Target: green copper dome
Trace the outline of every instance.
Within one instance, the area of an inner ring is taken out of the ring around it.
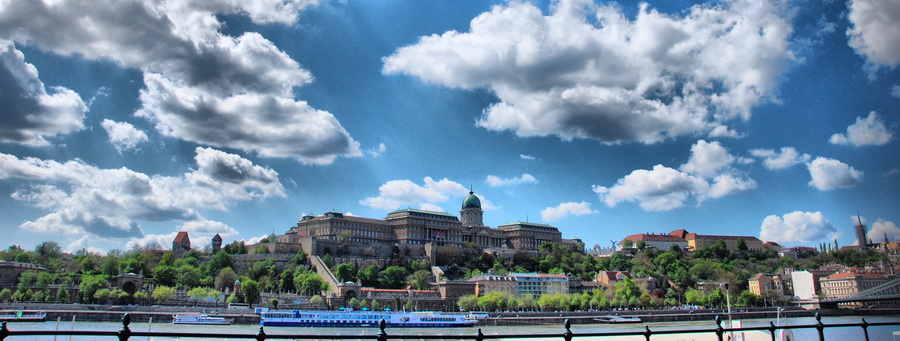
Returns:
[[[468,195],[463,199],[462,206],[463,209],[468,208],[481,208],[481,204],[480,199],[476,196],[474,194],[471,190]]]

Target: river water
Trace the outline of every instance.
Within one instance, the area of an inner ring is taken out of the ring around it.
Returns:
[[[596,324],[572,325],[571,329],[574,334],[628,331],[643,331],[646,325],[652,330],[675,330],[709,328],[715,328],[714,322],[669,322],[620,325]],[[259,326],[251,325],[209,326],[185,325],[174,325],[170,323],[152,323],[143,322],[130,324],[131,331],[249,334],[254,334],[259,330]],[[9,330],[90,330],[115,331],[121,328],[121,323],[111,322],[90,322],[52,321],[38,323],[8,323]],[[378,328],[266,327],[265,332],[270,335],[280,334],[293,335],[378,335]],[[480,327],[486,336],[497,335],[529,335],[555,333],[561,334],[566,331],[563,326],[541,325],[542,326],[484,326]],[[445,329],[439,328],[396,328],[387,330],[388,335],[446,335],[450,339],[454,335],[476,335],[478,327]],[[851,341],[863,339],[862,327],[847,328],[825,328],[825,340]],[[58,341],[79,340],[115,340],[115,337],[79,336],[22,336],[6,338],[8,340],[53,340]],[[893,340],[892,331],[900,331],[900,325],[868,327],[870,340]],[[818,335],[815,329],[794,329],[794,340],[818,340]],[[827,325],[841,323],[861,323],[861,317],[823,317],[822,322]],[[669,337],[654,337],[650,340],[695,340],[710,339],[696,334],[687,334],[687,336]],[[900,322],[900,316],[882,316],[880,317],[866,317],[866,322]],[[788,325],[808,325],[817,323],[813,317],[788,319]],[[743,320],[743,327],[768,326],[771,320],[767,319]],[[155,341],[179,340],[175,338],[151,338]],[[130,340],[145,341],[146,337],[134,337]],[[601,340],[616,340],[621,338],[602,338]],[[576,338],[574,340],[590,340],[587,338]],[[181,338],[180,340],[199,340],[188,338]],[[205,338],[201,340],[216,340],[212,338]]]

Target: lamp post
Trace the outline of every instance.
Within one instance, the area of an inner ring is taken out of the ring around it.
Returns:
[[[719,284],[721,288],[724,288],[726,295],[726,304],[729,323],[729,328],[734,328],[734,326],[731,312],[730,301],[729,284],[724,282],[719,283]],[[734,340],[733,330],[730,333],[731,338],[729,339]]]
[[[729,327],[733,327],[733,322],[730,304],[730,294],[728,290],[729,284],[725,282],[718,282],[719,287],[725,289],[726,299],[726,306],[729,324]],[[699,282],[698,284],[706,285],[707,284],[714,284],[717,282]],[[732,338],[733,340],[733,334]]]

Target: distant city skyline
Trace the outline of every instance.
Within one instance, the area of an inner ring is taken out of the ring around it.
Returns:
[[[62,0],[16,2],[0,8],[0,226],[7,244],[32,249],[41,241],[56,240],[65,251],[127,249],[154,242],[168,248],[178,231],[188,231],[200,248],[214,236],[253,243],[271,233],[283,234],[304,215],[330,211],[381,219],[393,210],[410,208],[459,214],[460,203],[471,189],[480,198],[487,227],[521,220],[557,226],[564,237],[604,246],[631,234],[685,229],[703,235],[749,235],[786,246],[854,243],[858,211],[871,239],[900,240],[900,144],[900,20],[900,3],[869,0],[838,2],[736,0],[696,4],[690,1],[477,1],[461,5],[451,1],[371,1],[264,0],[241,4],[217,0],[194,4],[138,0],[89,2]]]

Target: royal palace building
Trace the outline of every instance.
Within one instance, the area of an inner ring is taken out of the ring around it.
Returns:
[[[480,199],[471,191],[463,200],[459,217],[446,213],[413,209],[402,209],[391,212],[383,219],[364,218],[333,211],[318,216],[306,215],[282,236],[278,237],[278,243],[305,244],[312,240],[320,242],[339,242],[373,246],[396,245],[416,246],[429,244],[435,247],[452,246],[461,246],[467,243],[485,249],[499,249],[533,251],[538,249],[544,242],[565,246],[575,250],[578,240],[564,239],[557,228],[549,225],[526,222],[509,223],[493,228],[484,225]]]

